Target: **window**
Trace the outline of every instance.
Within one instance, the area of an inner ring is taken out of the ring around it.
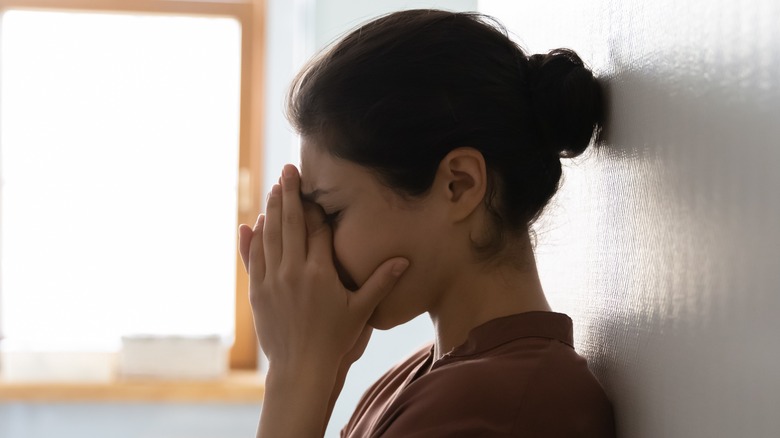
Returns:
[[[237,223],[251,222],[259,207],[259,83],[260,59],[258,38],[259,8],[248,2],[170,1],[19,1],[0,2],[4,11],[0,39],[0,283],[0,325],[7,340],[34,348],[79,349],[115,343],[122,334],[141,333],[176,334],[219,334],[235,341],[231,354],[232,368],[256,368],[257,351],[246,294],[246,280],[236,252]]]

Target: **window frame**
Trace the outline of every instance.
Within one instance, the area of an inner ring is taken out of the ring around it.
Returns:
[[[8,10],[54,10],[59,11],[137,13],[227,17],[236,19],[241,24],[241,57],[239,127],[238,207],[236,229],[240,223],[252,224],[261,207],[260,190],[263,179],[262,171],[263,167],[263,88],[265,67],[264,30],[265,0],[0,0],[0,16]],[[229,369],[234,370],[256,370],[258,366],[258,348],[251,309],[247,295],[248,287],[248,278],[236,247],[235,256],[236,275],[235,306],[235,337],[229,353]]]

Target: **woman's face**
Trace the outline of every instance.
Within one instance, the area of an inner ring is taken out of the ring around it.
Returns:
[[[380,183],[370,170],[354,163],[334,157],[317,144],[316,138],[303,137],[301,153],[302,194],[322,207],[332,226],[336,263],[340,266],[346,285],[361,286],[384,261],[399,256],[408,258],[410,265],[393,290],[378,306],[368,322],[375,328],[386,329],[403,323],[430,309],[436,303],[437,293],[445,287],[441,280],[448,278],[446,271],[448,253],[452,252],[448,243],[446,217],[440,205],[430,197],[408,201]]]

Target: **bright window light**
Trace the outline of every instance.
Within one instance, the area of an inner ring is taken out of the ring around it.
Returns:
[[[6,340],[36,348],[77,349],[97,345],[116,345],[123,334],[233,335],[234,314],[240,75],[240,24],[234,19],[154,14],[76,13],[12,10],[3,14],[0,53],[0,298],[0,323]]]

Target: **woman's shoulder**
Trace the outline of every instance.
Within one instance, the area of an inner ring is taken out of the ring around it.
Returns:
[[[440,393],[450,388],[445,401],[451,409],[460,409],[464,415],[470,410],[480,412],[476,415],[492,418],[510,429],[513,436],[555,436],[610,437],[614,435],[614,422],[611,404],[599,382],[590,370],[586,359],[575,351],[571,318],[565,315],[548,311],[513,315],[492,321],[472,331],[467,342],[436,363],[428,375],[431,392]]]
[[[518,410],[526,399],[537,399],[537,391],[551,395],[558,390],[565,391],[559,396],[585,398],[603,397],[603,391],[588,367],[586,359],[581,356],[569,345],[556,339],[529,337],[509,341],[488,350],[466,355],[450,354],[433,363],[429,371],[414,381],[407,390],[412,391],[415,385],[419,386],[421,392],[431,392],[441,395],[444,403],[463,403],[498,404],[510,408],[514,405]]]
[[[467,342],[436,362],[427,376],[431,385],[451,388],[455,386],[462,388],[462,397],[451,396],[452,400],[471,398],[487,405],[502,405],[516,412],[535,416],[534,408],[545,405],[553,411],[559,405],[579,406],[580,412],[588,411],[591,406],[602,408],[610,405],[602,386],[590,370],[586,359],[575,351],[571,319],[567,315],[550,312],[530,312],[523,314],[512,315],[488,322],[472,331]]]

